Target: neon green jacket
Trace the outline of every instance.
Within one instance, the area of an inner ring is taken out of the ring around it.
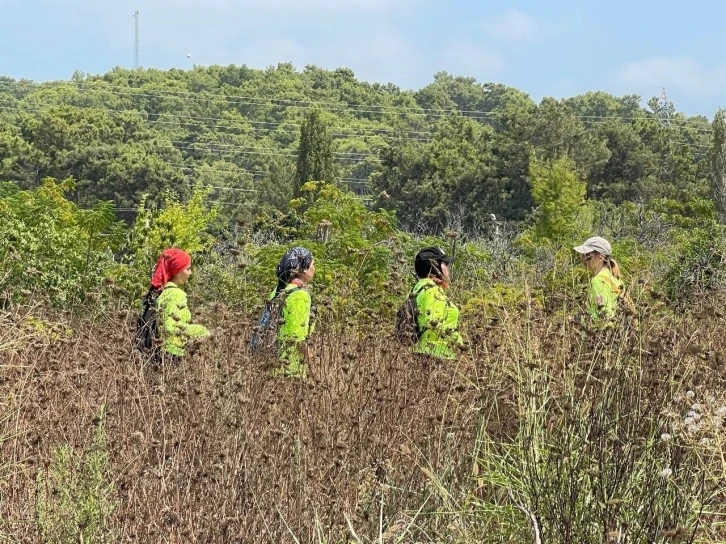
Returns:
[[[293,284],[287,284],[284,290],[286,298],[282,310],[282,323],[278,329],[277,336],[280,346],[280,357],[287,365],[279,374],[298,377],[305,377],[306,373],[301,352],[300,345],[307,340],[314,331],[315,324],[311,317],[312,311],[312,304],[311,297],[308,291]],[[275,294],[274,290],[267,299],[271,301]]]
[[[446,359],[454,359],[456,355],[455,347],[463,345],[463,340],[458,331],[459,310],[448,298],[443,288],[429,278],[419,280],[412,290],[416,294],[416,304],[418,311],[417,324],[419,329],[422,333],[414,350],[417,353],[427,354]]]
[[[604,267],[598,274],[591,279],[588,295],[588,311],[592,320],[596,322],[600,322],[613,319],[618,314],[618,296],[625,286],[622,281],[614,277],[608,268]]]
[[[311,310],[312,306],[310,293],[303,288],[298,288],[293,284],[287,284],[284,290],[286,294],[285,304],[282,309],[282,316],[283,322],[278,331],[278,340],[284,343],[289,342],[300,343],[306,340],[314,330],[314,324],[311,320]],[[276,295],[274,290],[269,297],[270,301]]]
[[[187,298],[186,293],[172,282],[168,282],[157,300],[158,317],[163,347],[163,351],[172,355],[181,356],[186,355],[186,346],[192,340],[209,336],[209,331],[204,326],[191,324],[191,314],[187,304]]]

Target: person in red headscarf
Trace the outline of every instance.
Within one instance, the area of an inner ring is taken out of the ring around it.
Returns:
[[[192,273],[190,255],[183,250],[172,248],[164,251],[158,259],[151,281],[151,289],[159,293],[156,301],[158,326],[161,336],[163,353],[178,357],[186,356],[186,348],[189,342],[209,336],[210,332],[204,326],[191,323],[191,314],[187,304],[187,297],[181,286],[187,283]]]

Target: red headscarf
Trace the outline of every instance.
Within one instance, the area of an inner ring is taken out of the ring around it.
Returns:
[[[173,276],[186,269],[191,265],[191,256],[183,250],[171,248],[164,251],[159,258],[156,265],[151,282],[152,287],[158,290],[163,288]]]

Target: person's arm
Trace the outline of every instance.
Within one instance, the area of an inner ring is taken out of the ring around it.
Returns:
[[[191,313],[187,304],[187,297],[183,290],[176,288],[172,288],[172,292],[168,296],[164,309],[164,320],[166,331],[176,335],[184,336],[190,339],[197,339],[205,337],[210,334],[209,330],[205,327],[201,325],[191,323]]]
[[[463,339],[458,331],[458,309],[449,301],[445,292],[440,288],[431,288],[431,301],[428,307],[429,311],[428,319],[430,328],[436,330],[440,337],[448,337],[454,342],[459,345],[463,345]]]

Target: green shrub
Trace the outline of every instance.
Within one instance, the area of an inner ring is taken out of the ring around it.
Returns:
[[[212,247],[215,238],[209,232],[218,216],[218,211],[207,206],[204,201],[208,193],[207,189],[197,188],[187,202],[181,203],[176,195],[169,193],[165,195],[163,209],[158,211],[147,206],[146,202],[142,202],[136,219],[130,231],[125,251],[128,268],[117,268],[112,278],[114,283],[133,298],[138,298],[147,289],[155,263],[164,249],[175,247],[187,251],[194,259],[193,265],[199,265],[204,262],[204,253]]]
[[[63,445],[55,450],[51,466],[45,475],[40,471],[37,478],[38,490],[36,508],[36,518],[42,542],[66,544],[81,542],[92,544],[113,542],[115,538],[110,522],[110,517],[117,508],[114,486],[110,479],[110,465],[104,423],[104,407],[99,410],[95,432],[91,445],[82,457],[76,454],[70,445]]]
[[[66,193],[74,188],[74,181],[69,179],[59,183],[47,177],[38,189],[21,191],[13,184],[0,184],[0,294],[6,301],[19,302],[27,301],[46,302],[59,307],[67,307],[84,301],[99,288],[102,279],[113,262],[113,253],[120,245],[123,237],[121,224],[115,222],[112,205],[104,202],[89,210],[82,210],[66,198]]]
[[[580,179],[573,161],[566,157],[562,157],[550,162],[542,162],[533,155],[530,160],[529,180],[532,188],[532,196],[537,206],[535,213],[535,221],[530,234],[532,242],[537,243],[545,240],[558,245],[569,245],[575,242],[589,230],[591,222],[591,210],[586,204],[586,183]]]
[[[689,444],[687,434],[663,415],[673,411],[673,399],[677,391],[677,379],[663,381],[664,386],[657,390],[646,387],[642,370],[616,351],[623,345],[614,341],[615,349],[606,349],[604,342],[590,360],[588,355],[570,363],[571,367],[560,374],[552,369],[519,363],[518,369],[511,368],[518,394],[519,428],[512,440],[498,441],[481,431],[478,441],[480,484],[496,501],[481,505],[492,516],[510,520],[512,509],[519,510],[520,517],[511,527],[501,526],[502,538],[527,523],[538,537],[532,541],[567,543],[594,542],[665,542],[664,533],[676,528],[692,540],[697,530],[699,511],[705,499],[699,455]],[[677,377],[680,369],[672,369],[672,377]]]
[[[726,262],[726,241],[724,237],[724,227],[714,223],[710,225],[693,228],[689,230],[679,230],[674,235],[675,247],[670,260],[670,265],[665,274],[663,285],[664,292],[673,303],[683,303],[689,301],[696,295],[722,288],[726,285],[723,267]]]
[[[289,247],[303,245],[312,251],[316,259],[315,287],[326,301],[321,309],[321,318],[329,311],[341,318],[352,317],[364,311],[381,308],[394,301],[393,293],[401,291],[402,287],[392,288],[399,278],[391,274],[396,268],[395,258],[402,255],[406,236],[396,230],[392,216],[387,211],[369,211],[356,196],[331,184],[320,182],[308,182],[301,189],[302,196],[292,203],[295,228],[286,229],[287,244],[277,243],[251,249],[249,255],[248,279],[255,282],[261,292],[268,292],[277,283],[273,272],[280,258]]]

